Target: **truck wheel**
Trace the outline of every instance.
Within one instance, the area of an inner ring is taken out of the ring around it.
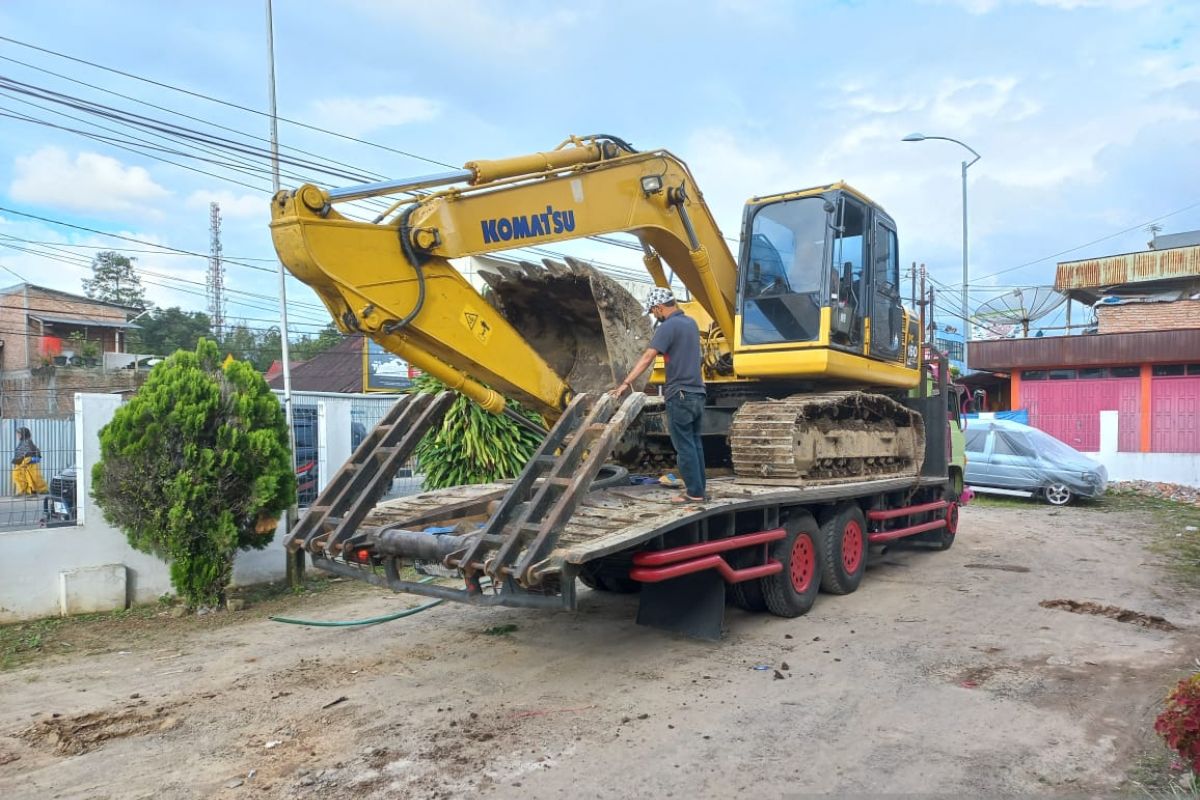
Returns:
[[[585,563],[581,568],[578,576],[585,586],[593,590],[619,594],[632,594],[641,590],[641,584],[620,573],[623,568],[627,573],[628,566],[619,564],[606,564],[601,560]]]
[[[944,551],[950,549],[955,540],[959,517],[959,507],[957,503],[952,502],[945,510],[945,514],[946,526],[937,531],[939,537],[935,542],[937,550]]]
[[[849,594],[857,589],[865,572],[867,551],[867,538],[865,520],[861,511],[855,503],[845,503],[837,507],[824,520],[820,527],[818,539],[821,559],[821,588],[832,594]]]
[[[821,585],[820,566],[819,528],[812,516],[806,513],[799,513],[789,517],[785,524],[788,535],[774,543],[771,550],[771,557],[783,564],[783,570],[760,580],[761,592],[766,608],[774,615],[791,618],[805,614],[811,609]]]
[[[728,585],[730,599],[735,606],[749,612],[760,612],[768,609],[765,601],[761,578]]]

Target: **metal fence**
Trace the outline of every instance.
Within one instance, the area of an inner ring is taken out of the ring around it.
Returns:
[[[321,479],[318,468],[320,451],[324,443],[320,441],[318,421],[318,404],[326,395],[322,393],[292,392],[293,427],[296,442],[297,498],[298,505],[303,508],[309,506],[316,499]],[[387,394],[360,394],[342,396],[351,400],[351,450],[357,447],[401,396]],[[422,490],[423,477],[419,472],[417,464],[414,459],[400,469],[386,497],[391,498],[417,493]]]
[[[366,395],[353,398],[351,415],[352,423],[352,448],[356,448],[361,441],[399,399],[397,395]],[[419,493],[422,489],[423,477],[420,473],[416,459],[412,458],[401,467],[394,480],[388,497],[397,497]]]
[[[75,474],[75,421],[73,417],[52,417],[48,418],[21,418],[0,420],[0,452],[7,454],[8,465],[0,473],[0,530],[26,529],[48,524],[76,524]],[[29,428],[33,441],[41,452],[41,459],[33,472],[35,477],[40,476],[42,484],[33,487],[35,493],[19,495],[11,462],[17,443],[16,430],[21,427]]]

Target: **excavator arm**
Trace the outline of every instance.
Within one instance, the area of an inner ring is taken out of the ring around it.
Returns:
[[[548,265],[544,272],[514,270],[505,278],[511,283],[558,282],[540,307],[531,307],[528,292],[509,304],[499,289],[489,303],[450,263],[451,259],[618,232],[633,234],[643,245],[645,269],[657,285],[666,286],[669,267],[713,321],[710,342],[732,340],[738,265],[684,162],[664,150],[640,153],[613,137],[572,138],[553,151],[495,161],[472,161],[458,172],[328,191],[312,185],[278,193],[273,200],[271,229],[275,247],[284,265],[318,294],[344,332],[362,332],[390,351],[499,414],[508,395],[555,419],[575,392],[603,389],[625,373],[644,347],[649,328],[620,286],[578,263]],[[337,210],[339,202],[390,195],[402,196],[372,222],[357,221]]]

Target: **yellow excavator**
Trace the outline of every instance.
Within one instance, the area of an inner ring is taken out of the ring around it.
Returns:
[[[919,474],[925,451],[923,418],[900,401],[921,379],[919,322],[900,304],[897,226],[882,208],[844,182],[750,199],[745,207],[736,258],[686,164],[666,150],[640,152],[616,136],[570,137],[553,150],[505,159],[470,161],[462,170],[340,189],[304,185],[273,197],[271,230],[282,264],[317,293],[344,333],[359,332],[497,414],[511,397],[555,421],[576,395],[606,390],[622,378],[649,341],[650,327],[637,301],[615,281],[576,259],[537,265],[516,261],[484,273],[489,289],[477,291],[451,263],[453,259],[610,234],[629,234],[641,243],[646,272],[657,286],[681,283],[688,293],[682,308],[700,324],[709,406],[704,437],[709,467],[732,469],[739,481],[802,485]],[[671,454],[661,405],[650,400],[613,452],[626,465],[668,464]],[[389,198],[374,219],[359,220],[338,205],[370,198]]]

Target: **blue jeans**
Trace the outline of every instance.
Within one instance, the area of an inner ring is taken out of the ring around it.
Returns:
[[[686,486],[686,494],[692,497],[705,497],[706,486],[704,455],[701,434],[701,427],[706,399],[703,393],[681,392],[674,395],[666,401],[668,428],[672,444],[676,451],[679,473]]]

